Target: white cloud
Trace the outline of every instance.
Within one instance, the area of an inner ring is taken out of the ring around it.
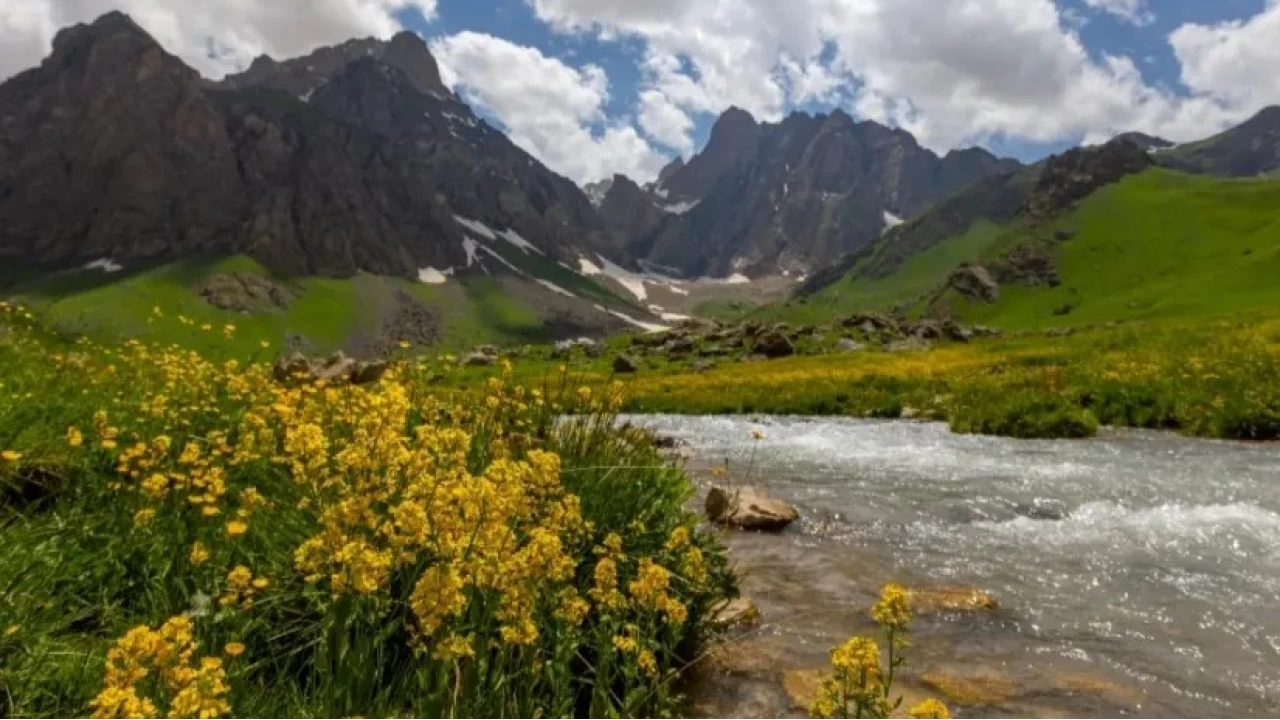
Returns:
[[[1182,81],[1194,92],[1223,98],[1237,105],[1253,107],[1280,103],[1280,74],[1276,70],[1280,65],[1280,0],[1270,0],[1264,10],[1246,21],[1227,22],[1216,25],[1185,25],[1171,34],[1170,42],[1181,65]]]
[[[605,105],[609,99],[608,80],[603,69],[591,64],[576,69],[531,47],[517,45],[497,37],[468,31],[434,40],[430,47],[440,64],[445,82],[458,88],[470,102],[492,114],[506,126],[512,140],[553,169],[581,183],[592,182],[622,172],[642,182],[654,178],[667,161],[627,121],[605,118]],[[592,127],[603,124],[603,129],[594,132]]]
[[[1130,23],[1140,26],[1150,25],[1155,19],[1154,13],[1147,8],[1147,0],[1084,0],[1085,4],[1091,8],[1110,13]]]
[[[677,151],[683,156],[690,156],[694,149],[691,135],[694,125],[693,119],[666,95],[654,89],[640,91],[638,121],[644,132],[658,142]]]
[[[1039,142],[1100,138],[1136,128],[1178,140],[1200,138],[1252,113],[1267,95],[1276,100],[1275,51],[1266,39],[1277,37],[1277,25],[1266,18],[1211,28],[1185,29],[1173,35],[1192,94],[1189,98],[1147,83],[1130,57],[1092,56],[1077,34],[1084,20],[1052,0],[699,0],[638,3],[627,0],[526,0],[539,17],[563,32],[635,37],[646,45],[643,65],[645,102],[652,107],[672,105],[689,115],[716,113],[736,104],[764,120],[775,120],[790,107],[811,101],[830,102],[845,97],[856,114],[906,128],[936,151],[985,141],[996,136]],[[1141,25],[1152,17],[1146,0],[1087,0],[1089,5]],[[1235,84],[1230,91],[1214,88],[1224,78]],[[1280,0],[1271,0],[1267,15],[1275,14]]]
[[[432,19],[436,11],[436,0],[6,0],[0,12],[0,79],[38,64],[48,53],[58,28],[90,21],[111,10],[125,11],[169,50],[212,79],[244,68],[255,56],[265,53],[277,58],[296,57],[317,47],[365,36],[389,37],[401,28],[393,13],[411,8]]]

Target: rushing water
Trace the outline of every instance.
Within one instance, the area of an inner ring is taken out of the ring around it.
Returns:
[[[630,419],[689,442],[693,474],[705,489],[710,465],[726,459],[738,478],[750,468],[751,483],[799,507],[803,521],[780,536],[734,533],[725,538],[744,577],[744,590],[761,605],[766,626],[743,641],[762,666],[745,675],[755,682],[823,664],[827,649],[851,633],[869,631],[865,612],[881,583],[893,579],[913,587],[971,586],[990,590],[1002,604],[999,612],[979,615],[952,613],[920,619],[911,654],[915,678],[934,671],[1002,678],[1017,690],[970,714],[1193,716],[1273,716],[1280,713],[1280,447],[1191,440],[1167,434],[1115,430],[1088,441],[1022,441],[951,434],[944,425],[846,420],[774,418],[699,418],[655,416]],[[786,711],[761,698],[761,689],[736,687],[719,682],[717,711],[757,714]],[[762,429],[767,439],[753,444],[750,430]]]

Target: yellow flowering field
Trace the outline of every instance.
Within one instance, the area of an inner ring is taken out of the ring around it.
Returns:
[[[837,355],[797,357],[766,362],[729,362],[701,374],[674,367],[642,372],[628,388],[628,409],[636,412],[813,414],[895,418],[905,415],[949,421],[955,431],[1024,437],[1069,437],[1093,435],[1099,424],[1174,430],[1192,435],[1253,440],[1280,440],[1280,320],[1252,319],[1126,325],[1088,330],[1067,337],[1038,335],[939,346],[928,351],[895,353],[874,351]]]
[[[671,715],[680,710],[677,679],[706,638],[710,610],[735,590],[722,550],[685,508],[692,489],[685,474],[664,461],[645,434],[617,426],[618,386],[582,386],[564,373],[535,388],[519,386],[507,365],[476,386],[445,391],[440,370],[429,362],[401,361],[376,384],[358,386],[273,377],[270,366],[215,360],[173,347],[58,342],[43,337],[25,310],[6,305],[0,317],[0,715],[128,717],[318,716],[538,716]]]

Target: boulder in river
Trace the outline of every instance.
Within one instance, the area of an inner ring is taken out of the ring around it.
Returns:
[[[729,601],[714,610],[712,616],[712,623],[722,629],[751,626],[759,622],[760,616],[759,608],[751,598],[740,597]]]
[[[705,505],[707,516],[713,522],[747,530],[780,531],[799,518],[798,511],[788,503],[772,498],[756,488],[730,488],[713,487],[708,494]]]

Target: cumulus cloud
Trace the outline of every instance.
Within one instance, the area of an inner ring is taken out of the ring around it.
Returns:
[[[1235,21],[1212,25],[1186,24],[1171,34],[1170,42],[1181,65],[1181,76],[1185,85],[1196,93],[1221,97],[1243,106],[1256,107],[1280,102],[1280,74],[1275,71],[1280,65],[1280,0],[1270,0],[1264,10],[1246,21]]]
[[[490,35],[468,31],[434,40],[430,45],[442,68],[443,78],[475,105],[498,118],[507,129],[513,141],[543,161],[549,167],[581,183],[592,182],[620,172],[643,182],[653,178],[667,162],[628,121],[605,118],[605,105],[609,98],[608,78],[602,68],[591,64],[576,69],[531,47],[521,46]],[[667,121],[651,118],[656,127]]]
[[[537,16],[560,31],[636,37],[646,45],[643,64],[645,103],[651,108],[671,106],[693,116],[737,105],[766,120],[776,120],[788,107],[809,102],[846,104],[859,115],[902,127],[936,150],[946,150],[999,136],[1039,142],[1101,138],[1136,128],[1182,141],[1204,136],[1248,115],[1275,90],[1275,51],[1266,40],[1277,36],[1277,0],[1271,0],[1266,13],[1248,22],[1209,27],[1188,26],[1172,36],[1191,96],[1148,84],[1128,56],[1091,54],[1077,34],[1082,20],[1054,0],[796,0],[704,0],[637,3],[627,0],[526,0]],[[1153,17],[1145,0],[1085,0],[1088,5],[1140,25]],[[1221,80],[1235,84],[1225,93],[1215,87]]]
[[[1094,9],[1110,13],[1134,25],[1143,26],[1154,22],[1155,18],[1154,13],[1147,8],[1147,0],[1083,0],[1087,6]]]
[[[47,54],[58,28],[90,21],[111,10],[122,10],[152,34],[162,45],[207,76],[214,79],[245,68],[254,57],[264,53],[279,58],[295,57],[320,46],[366,36],[388,37],[401,28],[394,15],[402,10],[416,10],[429,20],[436,14],[436,0],[276,0],[264,1],[222,0],[13,0],[0,9],[0,79],[37,64]]]

